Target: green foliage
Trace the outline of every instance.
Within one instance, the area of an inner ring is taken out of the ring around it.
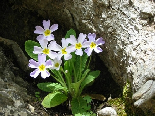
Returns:
[[[81,78],[81,74],[84,70],[85,68],[86,70],[86,64],[88,57],[86,53],[85,52],[82,56],[78,56],[74,54],[76,53],[72,53],[72,59],[71,59],[67,61],[65,61],[64,66],[64,70],[68,70],[71,76],[74,76],[76,78],[77,76],[77,80],[75,82],[80,80]]]
[[[91,103],[92,100],[90,96],[86,95],[88,96],[86,96],[82,99],[86,100],[87,103]]]
[[[49,92],[62,91],[63,91],[67,92],[67,88],[63,87],[61,84],[57,83],[47,82],[49,83],[39,83],[37,84],[38,88],[42,90],[42,91]]]
[[[81,92],[84,88],[84,87],[94,81],[94,79],[98,77],[100,73],[100,71],[96,70],[97,71],[93,71],[89,73],[89,74],[81,84]]]
[[[87,69],[82,76],[82,79],[79,81],[75,83],[71,83],[71,89],[70,94],[71,92],[72,97],[76,97],[80,96],[81,92],[82,92],[81,85],[82,82],[85,78],[90,70],[88,69]]]
[[[75,116],[96,116],[96,114],[91,111],[89,112],[84,112],[83,114],[77,113],[79,114],[75,114]]]
[[[29,40],[25,42],[25,50],[30,57],[37,61],[38,59],[38,55],[33,53],[34,49],[34,46],[36,46],[40,47],[40,44],[34,41],[30,40]]]
[[[72,29],[71,29],[68,31],[67,32],[65,36],[65,38],[70,38],[70,35],[74,35],[76,38],[76,32]]]
[[[96,115],[91,112],[90,111],[91,107],[90,103],[91,101],[91,97],[87,96],[84,97],[73,98],[73,100],[72,98],[71,105],[72,113],[76,116],[91,116],[89,115],[93,116]]]
[[[69,72],[67,73],[69,76],[73,76],[74,74],[74,63],[76,60],[76,56],[74,52],[72,54],[71,52],[72,58],[71,59],[64,62],[64,70],[67,70]]]
[[[75,63],[74,62],[75,65],[76,75],[79,81],[81,78],[81,74],[85,68],[86,66],[86,64],[88,57],[86,53],[85,53],[81,56],[76,56]]]
[[[35,92],[35,97],[36,97],[35,101],[41,101],[40,92]]]
[[[55,93],[50,93],[46,96],[42,102],[42,105],[47,108],[55,107],[55,106],[59,105],[67,100],[68,97],[63,93],[59,92],[53,92]]]
[[[114,98],[107,101],[107,102],[110,106],[115,107],[117,112],[118,116],[151,116],[149,115],[145,115],[143,111],[141,109],[134,106],[134,102],[132,98],[132,91],[131,84],[129,82],[128,80],[123,88],[123,91],[122,96],[118,98]]]

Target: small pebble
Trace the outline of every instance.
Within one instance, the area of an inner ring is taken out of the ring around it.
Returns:
[[[106,107],[97,112],[97,116],[117,116],[117,112],[115,111],[116,110],[111,107]]]
[[[32,105],[28,104],[28,107],[32,114],[33,112],[34,114],[34,109],[35,109]]]

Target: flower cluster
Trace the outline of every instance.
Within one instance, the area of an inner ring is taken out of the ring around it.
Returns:
[[[43,28],[40,26],[36,26],[36,30],[33,32],[40,35],[36,37],[40,45],[40,47],[38,46],[34,46],[34,50],[33,52],[34,54],[38,54],[38,62],[37,62],[34,60],[33,59],[29,60],[29,67],[33,68],[37,68],[32,72],[31,71],[30,76],[36,78],[41,72],[41,77],[44,78],[49,77],[50,75],[50,74],[47,70],[47,68],[59,70],[62,62],[61,58],[64,57],[64,60],[68,60],[72,58],[71,52],[75,52],[76,55],[80,55],[81,56],[83,55],[83,51],[89,56],[90,56],[93,50],[97,53],[103,52],[102,51],[102,49],[98,46],[105,43],[105,41],[103,41],[103,38],[99,38],[96,40],[95,41],[96,35],[95,33],[89,33],[88,35],[81,33],[80,32],[79,36],[77,40],[74,35],[70,35],[70,38],[62,38],[61,43],[62,41],[62,46],[58,45],[54,39],[54,34],[53,36],[52,32],[58,29],[58,24],[52,24],[54,25],[50,26],[50,20],[46,21],[47,20],[43,20],[43,24],[44,28]],[[47,56],[51,59],[46,60],[46,56]],[[87,36],[89,40],[86,39]]]

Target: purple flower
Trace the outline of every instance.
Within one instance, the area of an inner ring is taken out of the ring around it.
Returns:
[[[34,61],[36,60],[30,59],[29,62],[29,67],[33,68],[37,68],[32,72],[31,71],[30,76],[36,78],[39,74],[40,73],[41,73],[41,77],[44,78],[51,76],[50,75],[50,73],[45,69],[53,67],[52,66],[52,61],[51,60],[47,60],[46,62],[46,55],[44,54],[38,54],[38,62]]]
[[[66,51],[70,52],[74,52],[75,50],[75,54],[78,55],[82,56],[83,54],[82,48],[84,48],[83,44],[85,40],[86,36],[86,34],[80,33],[78,38],[77,41],[74,35],[70,35],[70,38],[67,38],[66,41],[71,44],[67,49],[66,47]]]
[[[50,46],[46,44],[48,44],[48,41],[46,39],[39,41],[39,42],[41,46],[42,47],[34,46],[34,50],[33,53],[36,54],[42,54],[40,53],[48,55],[51,59],[55,59],[53,58],[57,57],[57,53],[52,51],[51,50]]]
[[[101,37],[96,40],[95,41],[96,35],[94,32],[93,34],[89,33],[88,35],[89,41],[84,42],[84,46],[88,48],[84,50],[86,51],[84,52],[86,52],[88,56],[90,56],[93,50],[97,53],[103,52],[101,51],[103,50],[99,47],[98,46],[103,44],[106,42],[102,40],[104,39]]]
[[[61,43],[62,41],[62,47],[55,42],[57,41],[51,41],[49,45],[49,47],[51,50],[58,51],[58,57],[60,60],[63,55],[64,57],[65,58],[63,59],[68,60],[72,58],[72,54],[71,56],[70,52],[66,51],[66,47],[67,48],[69,43],[67,42],[65,38],[62,38]]]
[[[56,58],[52,60],[52,63],[53,65],[51,69],[54,69],[59,70],[60,68],[61,63],[62,65],[62,60],[57,57]]]
[[[39,34],[40,34],[37,38],[38,42],[39,41],[43,39],[47,39],[49,41],[54,40],[54,34],[53,36],[52,32],[58,29],[58,24],[53,24],[50,28],[50,20],[46,21],[47,20],[43,20],[43,22],[44,30],[41,26],[37,26],[35,27],[36,29],[34,32],[34,33]]]

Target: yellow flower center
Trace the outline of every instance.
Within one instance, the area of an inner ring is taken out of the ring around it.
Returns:
[[[59,67],[59,63],[55,63],[55,67]]]
[[[45,54],[49,54],[49,49],[45,48],[42,52]]]
[[[92,43],[91,41],[90,48],[95,48],[96,46],[97,45],[93,42]]]
[[[48,29],[44,31],[44,35],[47,36],[49,36],[51,33],[52,32]]]
[[[46,70],[45,69],[45,64],[44,66],[43,64],[39,66],[39,70],[42,71]]]
[[[62,50],[62,54],[67,54],[66,48],[65,48],[63,49]]]
[[[75,46],[76,49],[81,49],[82,46],[81,43],[77,43]]]

